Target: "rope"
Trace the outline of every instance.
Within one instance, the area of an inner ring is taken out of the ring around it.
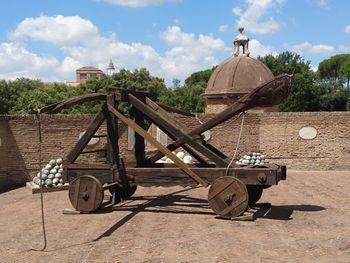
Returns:
[[[42,136],[41,123],[41,119],[40,110],[36,110],[36,114],[35,115],[37,120],[38,144],[38,159],[40,174],[39,179],[40,177],[40,182],[39,187],[40,185],[40,196],[41,210],[41,214],[43,233],[44,243],[43,248],[39,249],[32,249],[30,250],[39,251],[43,251],[46,249],[47,245],[46,229],[45,225],[44,206],[43,194],[42,177],[42,160]]]
[[[242,119],[241,123],[240,130],[236,145],[235,151],[231,160],[226,169],[226,171],[225,175],[228,176],[229,167],[230,167],[232,163],[236,156],[240,143],[241,135],[242,135],[243,127],[245,116],[245,112],[243,112],[239,114],[238,117],[242,115]]]
[[[199,119],[198,114],[199,113],[195,113],[195,117],[201,125],[202,124],[204,123]]]

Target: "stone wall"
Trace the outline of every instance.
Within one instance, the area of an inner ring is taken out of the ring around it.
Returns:
[[[273,113],[245,113],[242,131],[242,135],[237,153],[238,157],[250,151],[257,151],[262,152],[279,164],[286,164],[288,168],[297,169],[324,170],[350,170],[350,112],[287,113],[271,112]],[[34,116],[0,116],[0,189],[8,185],[14,185],[24,183],[34,176],[38,170],[38,155],[37,124]],[[42,120],[43,143],[42,148],[42,164],[47,163],[50,159],[64,157],[77,141],[80,133],[84,131],[93,119],[94,115],[43,115]],[[234,154],[243,117],[239,117],[229,120],[212,129],[211,138],[209,142],[229,156]],[[121,135],[120,146],[121,152],[127,163],[133,161],[133,150],[128,150],[127,129],[126,125],[119,125],[119,131]],[[212,116],[200,114],[195,118],[174,115],[190,129],[195,127]],[[318,133],[316,138],[312,140],[304,140],[298,136],[299,129],[306,126],[315,127]],[[93,149],[103,148],[106,139],[102,137],[97,144],[89,147]],[[94,161],[95,155],[89,154],[83,157],[90,161]],[[100,134],[106,134],[104,123],[98,132]]]

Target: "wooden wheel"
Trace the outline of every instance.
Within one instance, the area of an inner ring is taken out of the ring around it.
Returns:
[[[98,209],[103,201],[104,193],[103,188],[101,183],[98,179],[93,176],[89,175],[84,175],[75,179],[70,183],[69,192],[69,198],[72,205],[75,209],[83,213],[90,213]]]
[[[237,178],[233,177],[224,176],[219,178],[214,181],[209,190],[208,197],[209,204],[213,211],[217,214],[222,216],[226,216],[235,217],[240,215],[247,209],[248,203],[248,192],[246,187],[244,183]]]
[[[248,202],[249,206],[253,206],[258,202],[262,195],[263,191],[263,186],[257,185],[246,185],[248,193],[248,197],[249,201]]]
[[[126,200],[130,198],[136,191],[137,189],[137,185],[119,186],[118,185],[110,189],[109,190],[112,195],[115,190],[116,192],[116,197],[117,201]]]

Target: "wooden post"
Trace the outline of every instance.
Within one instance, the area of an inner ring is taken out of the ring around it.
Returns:
[[[135,143],[134,147],[135,157],[137,164],[138,167],[142,166],[145,162],[145,142],[143,137],[137,133],[135,131]],[[134,107],[132,107],[130,111],[130,114],[132,118],[134,118],[135,123],[141,127],[142,129],[146,129],[144,116],[139,110]]]

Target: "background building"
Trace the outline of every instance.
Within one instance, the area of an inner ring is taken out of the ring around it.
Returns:
[[[209,79],[207,87],[203,95],[205,99],[206,106],[205,109],[205,113],[218,113],[220,112],[243,96],[249,93],[258,86],[273,79],[274,75],[268,67],[258,60],[249,57],[249,38],[242,34],[244,28],[239,28],[240,34],[234,39],[234,55],[219,65],[215,70]]]
[[[95,67],[83,67],[81,68],[76,70],[76,82],[82,84],[82,83],[86,83],[87,80],[91,78],[100,78],[104,75],[103,71]]]

